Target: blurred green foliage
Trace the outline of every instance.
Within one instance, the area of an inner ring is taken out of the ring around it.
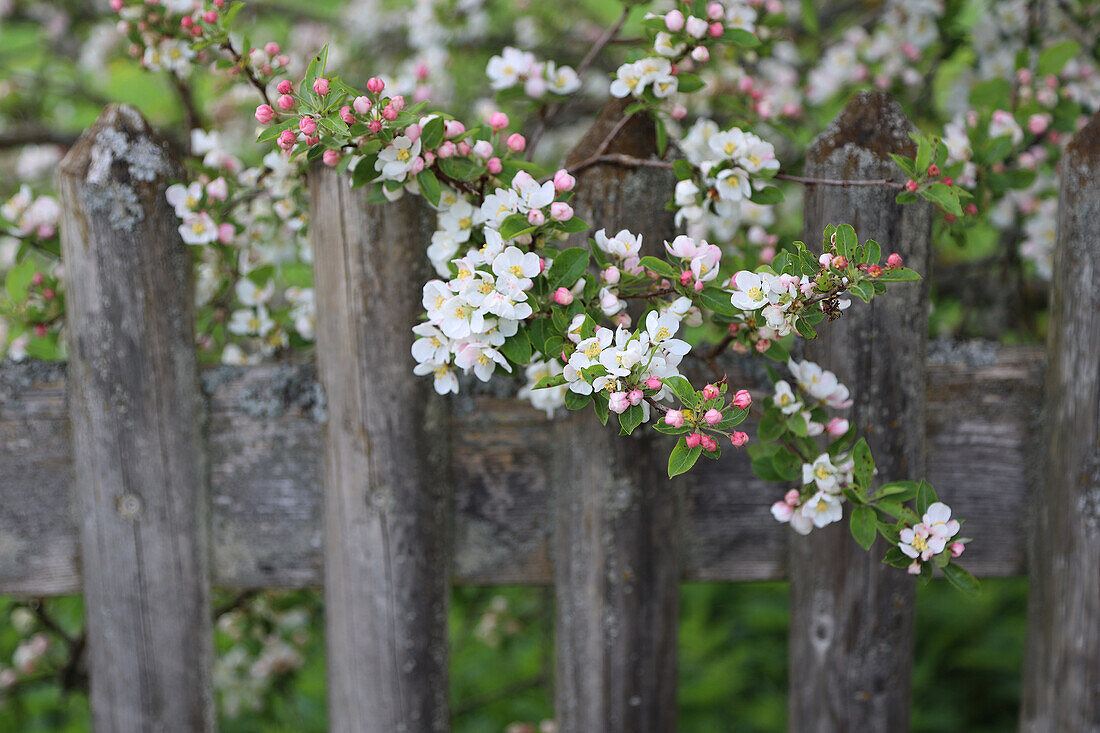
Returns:
[[[710,733],[784,731],[786,723],[788,584],[775,582],[732,584],[695,583],[682,586],[680,642],[680,728],[687,733]],[[981,594],[965,597],[940,580],[918,591],[913,696],[913,732],[949,731],[987,733],[1015,729],[1020,689],[1027,579],[984,579]],[[536,724],[553,716],[553,593],[548,587],[459,587],[454,590],[450,621],[452,706],[455,733],[499,733],[514,721]],[[318,594],[311,592],[272,594],[275,602],[303,604],[311,607],[310,640],[302,651],[306,664],[277,683],[259,710],[244,709],[237,717],[221,716],[220,729],[226,733],[322,732],[326,730],[323,623]],[[18,694],[0,697],[0,731],[89,731],[88,698],[79,691],[63,692],[52,675],[43,681],[21,685]],[[27,637],[10,623],[15,598],[0,597],[0,664],[7,666],[18,643]],[[77,635],[82,605],[79,596],[46,600],[46,609],[68,634]],[[64,663],[63,644],[54,644],[47,658],[50,664]],[[228,646],[219,631],[218,649]]]

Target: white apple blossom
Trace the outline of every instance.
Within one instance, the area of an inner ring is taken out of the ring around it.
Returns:
[[[843,510],[840,496],[819,491],[803,504],[799,510],[800,515],[811,520],[815,527],[820,528],[841,520],[843,515]]]
[[[400,135],[394,138],[391,143],[381,150],[375,163],[375,169],[380,172],[382,180],[404,181],[412,168],[415,164],[421,149],[421,141],[419,137],[415,141],[404,135]]]

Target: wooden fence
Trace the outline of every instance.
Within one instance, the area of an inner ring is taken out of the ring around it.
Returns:
[[[585,414],[552,421],[492,387],[468,390],[448,402],[412,373],[409,355],[433,214],[414,198],[374,206],[328,169],[310,177],[318,319],[317,364],[197,368],[193,341],[189,256],[163,192],[180,171],[165,146],[133,109],[111,107],[61,164],[62,235],[69,290],[70,364],[8,364],[0,368],[0,592],[41,595],[85,592],[93,720],[98,731],[213,730],[209,588],[325,587],[330,728],[340,732],[444,731],[448,729],[446,615],[449,583],[554,583],[557,602],[556,717],[564,733],[666,733],[676,728],[678,585],[681,580],[736,581],[791,578],[789,720],[793,731],[898,731],[908,728],[914,581],[858,549],[841,523],[800,538],[771,519],[768,507],[782,489],[754,478],[740,450],[671,483],[662,478],[663,442],[616,437]],[[925,350],[926,284],[898,287],[869,307],[856,306],[806,351],[841,374],[856,395],[853,416],[876,452],[882,481],[926,475],[967,524],[967,566],[979,576],[1032,575],[1021,730],[1100,731],[1100,172],[1100,116],[1072,142],[1065,159],[1048,350],[974,343]],[[909,123],[888,96],[861,93],[813,145],[806,166],[812,175],[855,180],[892,174],[886,152],[907,148]],[[895,205],[891,191],[864,187],[817,187],[805,191],[805,237],[814,243],[827,222],[848,222],[927,273],[932,211]],[[575,205],[587,221],[640,231],[651,248],[672,233],[665,204],[675,180],[666,170],[607,165],[585,170]],[[623,129],[606,152],[649,156],[654,130],[637,119]],[[609,129],[610,109],[574,154],[589,155]],[[722,364],[739,383],[754,367],[730,358]]]

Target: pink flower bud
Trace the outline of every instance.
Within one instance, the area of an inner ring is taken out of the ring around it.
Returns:
[[[629,328],[632,324],[632,320],[629,314],[625,312],[621,312],[614,317],[614,322],[616,326],[621,326],[624,328]]]
[[[882,267],[876,264],[871,266],[867,268],[867,273],[872,277],[876,278],[880,276],[883,272]]]
[[[689,434],[686,438],[686,444],[688,448],[694,448],[700,446],[702,439],[702,435],[696,432]]]
[[[722,414],[718,409],[710,408],[704,415],[704,420],[710,425],[716,425],[722,418]]]
[[[789,522],[793,515],[793,509],[783,501],[778,501],[773,504],[771,508],[771,513],[776,520],[782,523]]]
[[[281,132],[277,140],[279,147],[285,150],[291,149],[297,141],[297,136],[293,131],[288,129]]]
[[[349,126],[355,124],[356,120],[350,106],[346,105],[340,108],[339,115],[342,121]]]
[[[42,293],[43,298],[48,301],[55,299],[56,294],[54,290],[50,288],[45,288]]]
[[[710,24],[708,28],[708,34],[712,37],[718,38],[722,36],[724,32],[724,28],[722,23],[718,22],[715,22]]]
[[[466,141],[461,141],[456,144],[456,151],[459,156],[465,157],[470,155],[471,151],[471,147]]]
[[[709,400],[714,399],[720,396],[720,390],[716,385],[709,383],[704,386],[702,391],[704,400]]]
[[[269,104],[261,104],[256,108],[255,117],[258,122],[265,125],[270,123],[275,116],[275,111]]]
[[[278,98],[277,105],[282,111],[288,111],[294,107],[295,102],[293,97],[287,93]]]
[[[204,21],[209,24],[212,24],[216,22],[218,18],[218,15],[216,11],[210,10],[212,11],[206,11],[202,16]]]
[[[466,128],[461,122],[454,120],[446,120],[444,123],[444,134],[446,138],[453,138],[466,132]]]
[[[708,452],[713,452],[718,449],[718,445],[716,439],[708,435],[702,435],[700,442],[703,449]]]
[[[371,120],[368,124],[368,128],[371,132],[376,134],[381,131],[383,126],[381,120]]]
[[[324,78],[318,78],[314,80],[312,87],[314,92],[321,96],[327,95],[329,91],[329,80]]]
[[[487,168],[490,173],[494,175],[497,175],[501,173],[503,168],[502,163],[499,157],[492,157],[487,162]]]
[[[312,136],[306,136],[305,142],[307,146],[313,146],[318,144],[320,139],[318,135]]]
[[[907,567],[907,572],[912,575],[921,575],[921,564],[917,561],[915,561]]]
[[[1030,116],[1027,123],[1027,127],[1029,132],[1035,135],[1040,135],[1046,131],[1050,123],[1050,119],[1049,115],[1038,113]]]
[[[540,226],[544,224],[546,220],[545,215],[541,209],[531,209],[528,213],[527,219],[529,223],[535,226]]]
[[[765,338],[761,338],[756,342],[755,347],[758,353],[763,353],[767,351],[771,346],[771,341]]]
[[[353,102],[352,106],[357,114],[364,115],[372,108],[372,101],[365,96],[357,96]]]
[[[685,270],[680,273],[679,280],[680,284],[685,286],[692,282],[693,276],[692,272],[689,270]]]
[[[487,159],[491,157],[493,153],[493,148],[491,143],[485,140],[479,140],[472,146],[472,151],[475,156],[483,159]]]
[[[281,80],[277,86],[277,90],[279,94],[291,94],[293,91],[293,87],[292,83],[288,80]]]
[[[574,298],[573,294],[566,287],[560,287],[553,293],[553,299],[556,304],[566,306],[570,305],[573,302]]]
[[[612,265],[605,269],[602,274],[602,277],[605,282],[609,284],[616,284],[620,281],[621,273],[618,267]]]
[[[664,422],[671,427],[678,428],[682,427],[684,423],[684,418],[682,410],[669,410],[664,417]]]
[[[415,158],[410,169],[410,174],[415,175],[423,171],[425,167],[426,163],[425,159],[419,155],[417,158]]]
[[[495,131],[499,131],[503,130],[509,126],[510,122],[508,115],[502,112],[496,112],[490,115],[489,120],[490,127]]]
[[[567,221],[573,218],[574,213],[573,209],[569,204],[562,202],[555,202],[551,204],[550,210],[551,216],[554,220],[561,221]]]
[[[553,178],[554,189],[559,193],[571,191],[574,188],[576,181],[575,177],[570,174],[564,169],[559,169],[555,174]]]
[[[298,125],[301,132],[308,136],[314,135],[317,129],[316,121],[312,117],[306,116],[301,118]]]
[[[940,174],[940,170],[939,166],[935,164],[931,164],[928,168],[928,175],[931,177],[938,177]]]
[[[397,95],[392,98],[390,104],[399,112],[403,110],[406,105],[406,101],[403,95]]]
[[[849,421],[843,418],[835,417],[828,422],[825,429],[828,434],[835,437],[841,436],[848,432],[850,425]]]
[[[689,16],[685,22],[685,30],[687,34],[695,38],[702,38],[707,32],[709,25],[704,19],[693,16]]]
[[[213,200],[224,201],[228,198],[228,186],[224,177],[219,176],[218,178],[206,185],[206,192],[208,197]]]
[[[218,225],[218,241],[223,244],[228,244],[232,242],[235,236],[236,232],[234,225],[230,223],[226,222]]]
[[[34,325],[33,331],[34,335],[38,338],[44,338],[48,333],[48,327],[44,324],[39,323]]]
[[[978,214],[978,208],[976,204],[972,203],[968,203],[964,210],[967,214],[972,216]]]
[[[330,166],[334,167],[340,162],[340,153],[336,150],[328,149],[323,152],[322,159],[324,164]]]
[[[289,66],[291,59],[288,54],[281,54],[277,57],[276,61],[279,66],[284,67]]]
[[[269,42],[264,46],[264,50],[266,54],[271,57],[275,57],[280,54],[281,48],[279,44],[275,42]]]
[[[123,8],[124,4],[123,0],[111,0],[110,5],[113,11],[118,12]]]
[[[399,113],[397,109],[391,104],[387,104],[382,111],[381,115],[384,119],[388,121],[392,121],[396,119]]]
[[[687,108],[683,104],[675,103],[670,110],[670,114],[674,119],[681,120],[687,116]]]
[[[37,271],[33,273],[31,282],[33,286],[41,286],[44,281],[44,277],[43,272]]]
[[[831,265],[834,269],[841,270],[846,269],[849,264],[847,260],[844,256],[837,256],[833,258]]]
[[[526,146],[526,139],[521,133],[514,133],[507,138],[506,144],[509,150],[515,153],[522,152]]]
[[[644,393],[639,389],[633,389],[628,394],[628,398],[631,405],[637,405],[641,403],[644,398]]]
[[[733,405],[739,409],[746,409],[752,404],[752,398],[749,392],[745,389],[741,389],[736,392],[733,399]]]
[[[950,552],[952,556],[956,558],[960,556],[964,552],[965,548],[964,544],[960,542],[953,542],[949,547]]]
[[[791,507],[797,507],[801,500],[801,495],[798,489],[789,489],[784,496],[784,502]]]
[[[377,94],[382,92],[385,88],[385,84],[383,80],[377,77],[373,77],[367,80],[366,88],[372,93]]]
[[[193,26],[190,31],[190,35],[193,37],[200,37],[203,33],[203,29],[199,26]]]
[[[648,389],[654,390],[658,390],[662,388],[663,382],[659,378],[655,377],[649,377],[646,381],[646,385]]]
[[[709,50],[704,46],[698,46],[691,51],[691,58],[700,63],[704,63],[709,61],[710,55]]]
[[[454,143],[450,141],[444,141],[437,149],[436,153],[439,158],[446,159],[453,157],[456,151]]]
[[[672,32],[678,32],[684,28],[685,20],[683,13],[678,10],[671,10],[665,16],[665,24],[668,30]]]
[[[414,69],[414,73],[419,81],[423,81],[427,79],[430,74],[430,70],[427,64],[423,62],[418,62]]]
[[[893,253],[888,256],[887,261],[887,267],[890,269],[894,269],[902,267],[903,261],[901,256],[897,253]]]
[[[613,392],[609,397],[609,409],[613,412],[620,414],[626,411],[630,405],[628,397],[626,392]]]

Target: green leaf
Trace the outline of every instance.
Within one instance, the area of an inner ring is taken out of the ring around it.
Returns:
[[[780,449],[772,458],[772,465],[776,473],[785,481],[799,481],[802,473],[802,462],[800,457],[785,449]]]
[[[786,430],[785,422],[778,418],[779,411],[769,410],[761,420],[758,426],[758,437],[760,441],[765,442],[773,441],[780,437]]]
[[[698,75],[689,73],[681,73],[676,77],[678,81],[678,91],[685,94],[695,92],[704,87],[704,82]]]
[[[944,575],[953,586],[959,590],[969,594],[977,593],[980,589],[980,583],[973,575],[957,564],[952,563],[943,567],[943,571]]]
[[[424,125],[421,134],[421,141],[424,149],[433,149],[438,147],[442,142],[445,132],[445,126],[443,118],[437,116]]]
[[[970,107],[974,109],[1009,109],[1013,90],[1011,84],[1007,79],[995,78],[976,84],[972,89],[970,95]]]
[[[874,289],[872,283],[866,281],[862,281],[853,284],[849,287],[850,292],[858,297],[865,302],[869,302],[872,298],[874,294]]]
[[[919,484],[916,496],[916,510],[918,515],[922,516],[926,513],[929,506],[938,500],[935,491],[931,485],[923,480]]]
[[[782,344],[775,340],[771,345],[763,354],[765,357],[785,364],[789,359],[789,354],[787,350]]]
[[[294,119],[267,127],[260,132],[257,137],[256,142],[261,143],[275,140],[284,131],[288,129],[297,128],[298,123],[298,119]]]
[[[662,380],[665,385],[669,387],[680,403],[690,408],[695,408],[698,404],[698,396],[695,390],[691,386],[687,379],[681,376],[676,375],[665,378]]]
[[[857,543],[866,550],[870,549],[877,535],[876,516],[874,510],[868,506],[860,506],[853,509],[850,519],[850,530]]]
[[[639,263],[641,267],[648,269],[664,277],[674,278],[678,275],[671,264],[659,258],[651,256],[646,256],[641,258]]]
[[[421,192],[428,201],[434,206],[438,206],[441,195],[440,185],[434,173],[428,169],[423,169],[417,176],[417,181]]]
[[[555,257],[546,277],[550,289],[555,290],[559,287],[572,287],[587,268],[589,263],[589,253],[587,249],[579,247],[564,250]]]
[[[922,279],[919,273],[913,270],[906,268],[898,268],[896,269],[885,269],[882,273],[876,280],[879,282],[895,282],[918,281]]]
[[[795,324],[795,328],[798,333],[806,339],[811,340],[815,339],[817,335],[816,330],[808,323],[804,317],[796,318]]]
[[[732,304],[730,298],[730,294],[717,288],[709,287],[698,293],[699,304],[717,314],[731,318],[735,317],[740,312]]]
[[[852,259],[853,252],[858,243],[858,239],[853,227],[847,224],[843,224],[838,227],[836,233],[836,245],[839,253],[848,259]]]
[[[653,116],[656,134],[656,143],[658,156],[663,156],[668,142],[668,131],[663,121],[658,116]]]
[[[912,159],[892,153],[889,153],[891,158],[907,175],[911,179],[917,178],[916,170]]]
[[[36,268],[35,262],[29,258],[23,260],[20,264],[10,270],[6,278],[5,287],[10,298],[17,303],[21,303],[27,299]]]
[[[674,172],[678,180],[688,180],[694,177],[694,168],[691,163],[686,160],[681,158],[676,160],[673,165]]]
[[[877,242],[873,240],[868,240],[865,242],[866,252],[864,258],[864,262],[870,265],[877,264],[881,257],[881,249]]]
[[[502,222],[499,231],[503,239],[507,241],[514,239],[526,230],[532,228],[525,215],[517,213],[508,216]]]
[[[774,482],[781,482],[785,480],[778,473],[775,468],[771,457],[760,457],[752,460],[751,465],[752,471],[762,480]]]
[[[1048,47],[1041,52],[1037,64],[1039,74],[1045,76],[1053,74],[1059,74],[1067,63],[1081,52],[1081,46],[1078,42],[1071,40],[1066,40]]]
[[[808,437],[808,431],[806,421],[799,412],[788,417],[784,423],[787,430],[800,437]]]
[[[993,139],[989,143],[982,156],[984,163],[989,165],[1003,161],[1012,151],[1013,143],[1011,136],[1006,134]]]
[[[526,330],[521,328],[516,334],[506,340],[500,348],[501,353],[512,362],[518,365],[525,365],[531,360],[532,352],[532,346]]]
[[[685,438],[680,438],[674,447],[669,457],[668,468],[668,476],[670,478],[688,471],[695,463],[698,459],[702,451],[702,447],[698,446],[691,448],[687,447]]]
[[[911,500],[916,497],[917,491],[919,486],[919,482],[911,481],[898,481],[885,484],[874,494],[873,499],[876,500],[888,497],[892,497],[894,501],[902,502]]]
[[[555,387],[563,385],[567,383],[567,380],[564,375],[559,374],[541,377],[531,389],[539,389]]]
[[[763,205],[772,205],[780,203],[784,200],[783,192],[778,187],[772,186],[766,186],[766,187],[753,191],[749,198],[753,203]]]
[[[811,35],[817,34],[819,30],[819,25],[817,9],[814,0],[801,0],[800,7],[800,17],[803,25]]]
[[[923,135],[911,135],[918,143],[918,151],[915,163],[915,169],[918,175],[923,176],[926,172],[931,162],[932,154],[932,148],[931,143],[928,137]]]
[[[920,517],[909,507],[893,499],[883,499],[875,502],[875,508],[892,517],[905,521],[906,523],[913,524],[920,522]]]
[[[575,216],[565,222],[556,222],[555,227],[560,230],[567,233],[575,233],[587,230],[589,227],[588,222]]]
[[[919,197],[914,193],[907,191],[901,191],[895,197],[895,202],[899,204],[908,204],[916,202]]]
[[[631,406],[619,415],[619,419],[621,428],[621,434],[629,435],[643,422],[643,409],[641,404]]]
[[[869,447],[865,439],[860,438],[852,449],[852,456],[854,463],[854,474],[858,486],[865,491],[869,490],[871,480],[875,466],[873,458]]]
[[[593,395],[592,403],[597,416],[601,423],[601,424],[606,425],[609,417],[609,409],[607,396],[601,393]]]
[[[565,393],[564,401],[567,408],[571,410],[576,410],[581,409],[586,406],[591,399],[591,394],[587,395],[582,395],[570,390]]]
[[[883,560],[884,563],[897,568],[906,568],[914,561],[907,556],[897,547],[891,547],[887,552]]]
[[[754,48],[760,45],[760,40],[753,34],[743,29],[737,28],[733,28],[725,30],[721,38],[722,41],[728,43],[744,48]]]

